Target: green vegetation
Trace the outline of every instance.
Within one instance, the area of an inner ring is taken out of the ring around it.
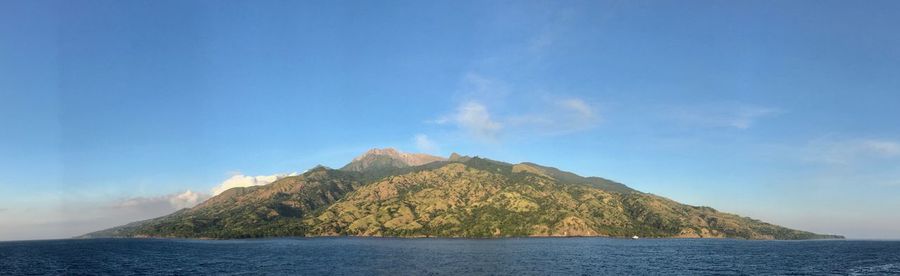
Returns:
[[[720,212],[708,207],[689,206],[658,196],[639,192],[619,183],[596,177],[587,178],[553,168],[527,163],[514,165],[487,159],[455,156],[447,161],[439,161],[419,166],[406,166],[383,157],[371,158],[365,167],[350,164],[343,171],[319,167],[299,176],[285,178],[265,186],[231,189],[193,208],[180,211],[164,217],[135,223],[86,235],[86,237],[142,237],[247,238],[286,236],[326,236],[343,235],[366,236],[433,237],[579,236],[727,238],[762,239],[805,239],[841,237],[794,230],[735,215]]]

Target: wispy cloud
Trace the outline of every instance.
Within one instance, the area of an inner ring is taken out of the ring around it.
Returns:
[[[115,208],[119,208],[139,210],[143,210],[154,214],[169,211],[173,211],[193,207],[209,198],[210,195],[187,190],[185,192],[153,197],[139,197],[129,198],[115,203],[110,207]]]
[[[803,158],[808,161],[836,164],[851,164],[862,161],[867,161],[875,159],[895,159],[900,158],[900,141],[881,139],[859,139],[837,140],[825,138],[816,140],[809,143],[804,149]]]
[[[590,129],[596,126],[601,121],[597,113],[596,108],[579,98],[567,98],[563,99],[556,99],[546,100],[538,109],[526,114],[514,115],[508,119],[509,125],[514,126],[518,132],[542,135],[561,135]]]
[[[541,135],[561,135],[586,130],[592,128],[598,124],[600,120],[595,107],[580,98],[565,98],[544,100],[527,110],[518,109],[506,112],[506,116],[494,116],[487,106],[479,102],[470,101],[460,104],[454,113],[444,116],[437,120],[430,121],[439,124],[447,124],[454,125],[469,136],[480,142],[498,142],[504,132],[514,133],[518,136]]]
[[[440,150],[439,149],[438,145],[433,141],[425,134],[416,134],[413,138],[415,145],[418,150],[423,152],[434,153]]]
[[[900,156],[900,142],[895,141],[881,140],[861,140],[860,143],[861,148],[873,154],[884,157],[896,157]]]
[[[236,173],[212,189],[212,194],[217,195],[229,189],[239,187],[245,187],[266,185],[285,177],[300,175],[296,172],[288,173],[269,175],[249,176],[238,173]]]
[[[737,110],[730,118],[726,118],[724,119],[728,126],[740,129],[747,129],[751,127],[756,121],[765,117],[773,116],[782,112],[776,109],[756,107],[742,107]]]
[[[681,124],[696,127],[745,129],[749,129],[762,119],[776,116],[784,112],[780,109],[742,104],[711,104],[707,105],[681,106],[670,107],[667,113],[665,114],[666,118],[675,120]]]
[[[595,105],[581,98],[557,96],[546,92],[522,91],[515,91],[503,82],[483,75],[469,72],[462,77],[460,94],[463,101],[457,106],[455,111],[428,122],[443,125],[452,125],[478,142],[498,143],[503,133],[513,133],[518,137],[538,135],[562,135],[589,129],[597,125],[601,120]]]
[[[555,33],[549,30],[545,30],[532,37],[528,44],[527,48],[529,52],[539,54],[553,44],[555,39]]]
[[[877,189],[893,189],[900,186],[900,140],[894,140],[882,138],[859,138],[849,137],[833,134],[805,142],[762,146],[753,152],[767,158],[766,162],[774,169],[781,171],[776,177],[790,185],[807,185],[814,189],[843,189],[861,187]]]
[[[509,59],[523,63],[538,66],[541,64],[545,56],[552,54],[561,46],[572,43],[570,30],[573,23],[580,11],[574,8],[568,7],[567,8],[549,11],[540,18],[541,23],[529,29],[532,33],[526,39],[522,46],[511,49],[503,54],[511,56]],[[590,16],[594,18],[604,18],[608,17],[607,12],[592,12]],[[600,27],[595,24],[594,27]]]
[[[601,119],[597,113],[596,108],[592,105],[581,99],[577,98],[568,98],[556,102],[560,109],[558,113],[552,113],[558,115],[555,117],[558,132],[564,133],[583,130],[591,128],[597,125]],[[547,115],[553,117],[551,113]]]
[[[582,100],[572,98],[574,99],[569,99],[560,101],[559,104],[563,107],[567,109],[575,111],[580,117],[587,118],[594,118],[594,110],[589,106]]]
[[[536,135],[561,135],[589,129],[597,125],[600,120],[595,107],[584,99],[561,96],[547,96],[540,85],[522,83],[522,76],[509,75],[499,78],[494,74],[483,74],[478,72],[490,71],[494,68],[543,68],[545,55],[552,54],[557,46],[566,44],[564,33],[568,30],[578,11],[576,8],[549,11],[539,20],[541,23],[527,29],[527,33],[519,43],[513,43],[502,50],[473,62],[476,66],[462,75],[459,89],[453,94],[453,100],[458,103],[450,114],[427,122],[454,126],[468,137],[478,142],[493,144],[505,139],[508,133],[514,133],[516,137],[528,137]],[[502,70],[506,72],[517,70]]]
[[[492,78],[473,72],[466,72],[462,78],[459,90],[456,92],[458,98],[463,101],[472,101],[494,103],[500,101],[510,95],[510,89],[508,84],[498,79]]]
[[[488,107],[489,103],[503,103],[509,93],[508,87],[504,82],[472,72],[467,72],[460,80],[460,89],[456,92],[454,97],[461,102],[452,113],[441,116],[437,119],[426,121],[434,124],[455,126],[469,137],[473,138],[480,142],[496,142],[499,134],[504,125],[495,119]]]

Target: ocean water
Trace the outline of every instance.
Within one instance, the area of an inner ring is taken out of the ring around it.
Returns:
[[[101,274],[124,275],[189,275],[206,274],[229,275],[243,274],[342,275],[352,274],[367,275],[457,275],[461,274],[484,275],[589,275],[656,274],[679,275],[738,275],[749,274],[782,275],[875,275],[900,274],[900,241],[863,241],[845,240],[823,241],[760,241],[669,239],[546,238],[472,239],[326,238],[287,238],[281,239],[234,240],[217,241],[162,239],[113,239],[0,242],[0,274],[25,275],[36,274],[94,275]]]

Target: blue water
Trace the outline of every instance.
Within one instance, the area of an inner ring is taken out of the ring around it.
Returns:
[[[495,239],[483,240],[459,239],[327,238],[300,238],[218,241],[150,239],[115,239],[0,242],[0,274],[65,274],[69,275],[88,274],[154,274],[177,275],[214,274],[378,274],[385,275],[408,274],[509,274],[513,275],[536,274],[594,275],[599,274],[673,274],[696,275],[710,274],[873,275],[900,274],[900,241],[762,241],[663,239],[548,238]]]

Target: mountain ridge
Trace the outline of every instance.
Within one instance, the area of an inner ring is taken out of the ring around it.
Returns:
[[[369,170],[373,168],[377,169],[398,168],[418,166],[434,162],[448,160],[441,157],[420,153],[408,153],[399,151],[393,148],[375,148],[367,151],[361,155],[357,156],[349,163],[341,168],[343,170],[356,171],[360,172]]]
[[[462,156],[454,153],[449,159],[426,155],[406,155],[393,149],[373,149],[358,157],[339,170],[317,167],[297,176],[286,177],[267,185],[230,189],[190,209],[184,209],[166,216],[87,234],[81,237],[133,237],[246,238],[288,236],[380,236],[403,237],[495,237],[546,236],[669,237],[702,238],[787,239],[843,238],[835,235],[824,235],[786,228],[753,219],[716,211],[712,208],[685,205],[663,197],[634,190],[623,184],[600,177],[583,177],[573,173],[528,162],[513,164],[477,157]]]

